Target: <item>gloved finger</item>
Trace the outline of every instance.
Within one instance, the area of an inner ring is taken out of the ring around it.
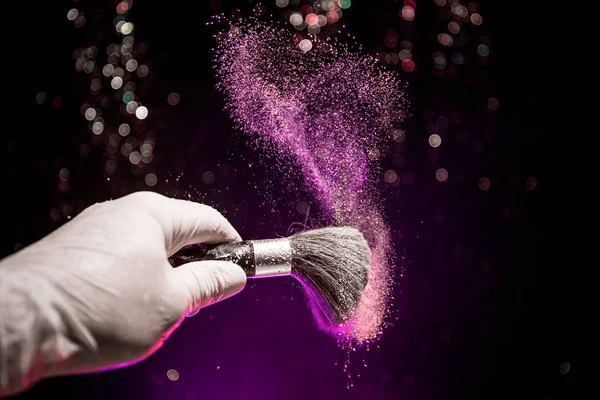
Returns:
[[[143,202],[153,214],[161,224],[165,237],[165,245],[169,257],[186,245],[201,243],[219,243],[235,241],[240,241],[241,237],[225,217],[219,211],[209,206],[191,201],[169,198],[152,192],[143,192],[136,195],[143,198]]]
[[[187,316],[193,315],[198,312],[201,308],[208,306],[230,297],[241,291],[245,287],[246,281],[246,275],[242,268],[236,264],[225,261],[200,261],[185,264],[171,271],[177,284],[185,297],[187,304]]]

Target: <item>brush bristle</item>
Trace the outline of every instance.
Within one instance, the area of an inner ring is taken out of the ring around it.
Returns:
[[[338,325],[346,321],[353,315],[368,280],[370,256],[370,249],[361,232],[351,227],[328,227],[301,232],[289,238],[291,243],[293,272],[308,292],[308,300],[318,322]]]

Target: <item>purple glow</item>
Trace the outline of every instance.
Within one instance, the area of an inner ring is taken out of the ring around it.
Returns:
[[[318,318],[319,313],[313,313],[321,329],[339,338],[344,343],[360,344],[374,339],[381,334],[385,318],[390,311],[392,276],[391,254],[392,250],[388,229],[379,207],[375,186],[381,144],[387,140],[392,128],[403,119],[405,102],[402,85],[392,73],[381,69],[373,58],[351,51],[348,47],[335,42],[313,42],[312,50],[305,52],[297,45],[302,38],[289,32],[255,20],[251,20],[241,25],[232,25],[228,32],[219,35],[216,52],[218,87],[226,96],[228,109],[239,129],[256,137],[255,146],[277,164],[278,171],[293,180],[299,170],[304,185],[313,193],[320,207],[321,218],[337,225],[351,225],[361,230],[369,242],[372,250],[371,271],[368,284],[353,318],[342,326],[330,326]],[[319,306],[308,290],[310,307]]]

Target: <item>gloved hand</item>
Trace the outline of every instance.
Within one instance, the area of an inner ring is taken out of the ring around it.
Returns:
[[[43,377],[82,373],[122,367],[142,360],[157,350],[185,316],[191,315],[201,308],[229,297],[242,290],[246,282],[245,272],[236,264],[220,261],[195,262],[173,269],[166,258],[186,245],[202,242],[211,243],[241,240],[239,234],[219,212],[208,206],[188,201],[171,199],[151,192],[141,192],[92,206],[43,239],[0,262],[0,396],[21,391]]]

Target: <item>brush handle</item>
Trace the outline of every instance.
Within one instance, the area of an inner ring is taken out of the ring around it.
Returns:
[[[245,272],[247,277],[267,277],[287,275],[291,274],[292,263],[290,242],[287,238],[276,239],[256,240],[215,244],[201,244],[182,249],[169,258],[170,265],[177,267],[188,262],[215,260],[232,262],[240,266]]]
[[[252,243],[247,241],[237,242],[214,244],[199,244],[182,249],[168,259],[173,267],[177,267],[186,263],[198,261],[218,260],[234,262],[244,269],[248,275],[254,270],[254,256]]]

